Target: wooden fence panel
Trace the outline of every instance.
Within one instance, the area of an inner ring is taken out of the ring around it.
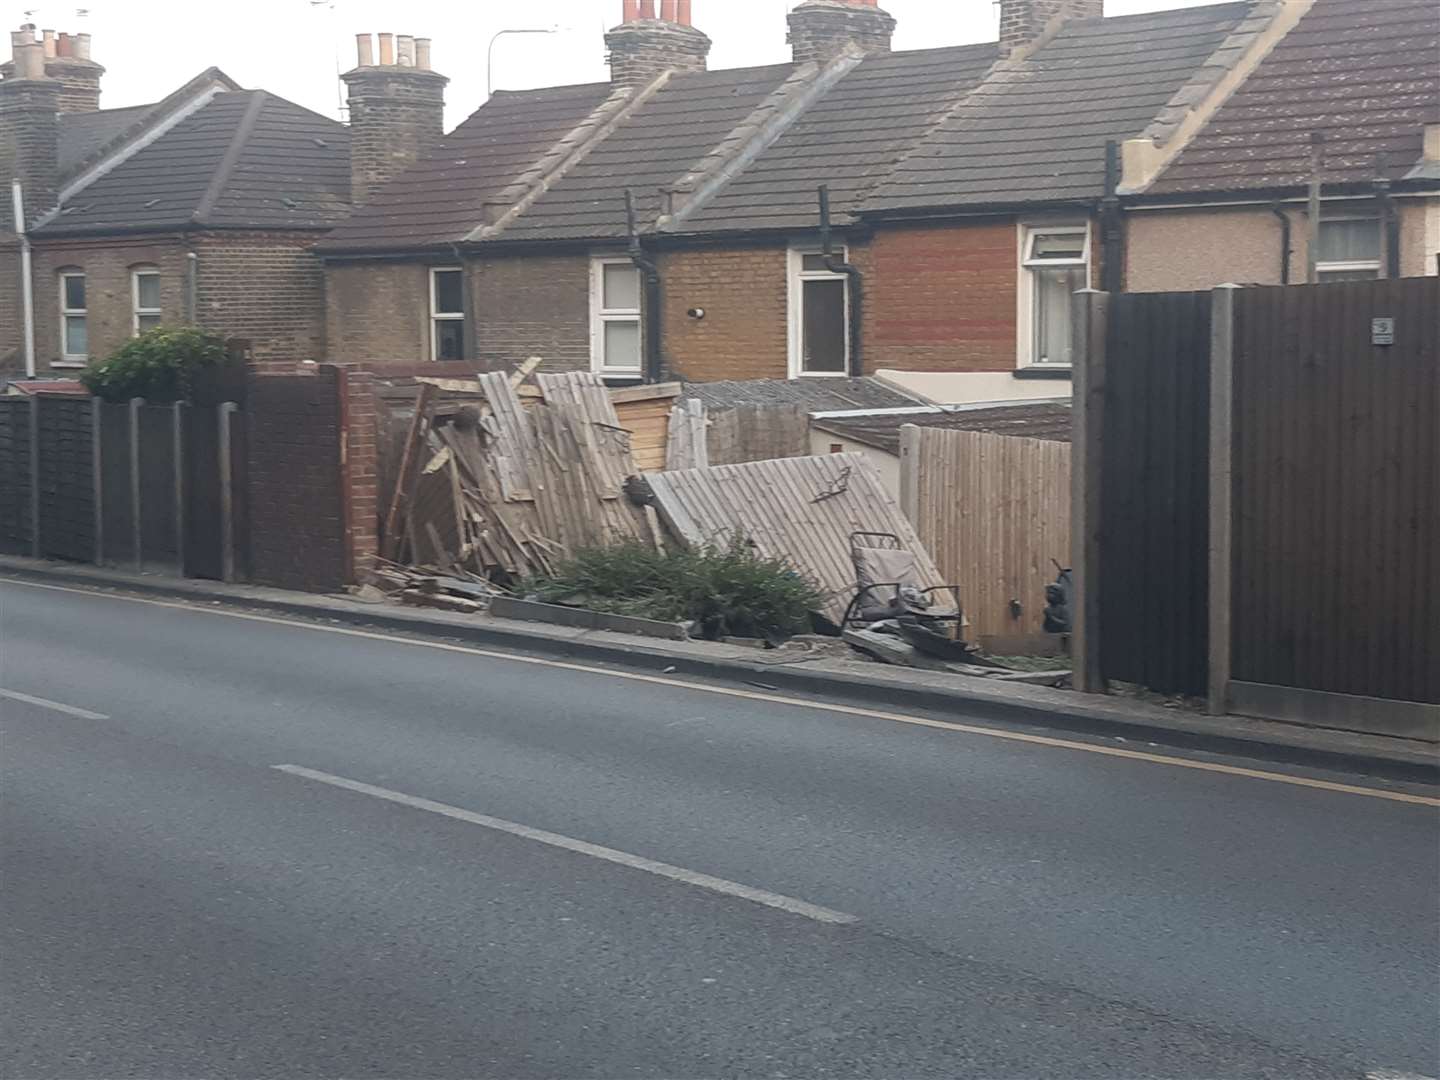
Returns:
[[[1099,658],[1103,677],[1137,683],[1163,693],[1203,694],[1207,689],[1209,492],[1208,467],[1211,296],[1207,293],[1119,294],[1112,297],[1105,350],[1103,417],[1097,434],[1102,475],[1099,513]]]
[[[787,406],[741,405],[733,408],[709,412],[708,458],[711,465],[737,464],[755,461],[809,456],[809,414],[802,406]]]
[[[90,399],[78,396],[40,395],[39,403],[38,467],[41,552],[42,556],[90,562],[95,556],[95,536],[93,408]]]
[[[907,426],[901,430],[902,504],[943,579],[961,586],[961,603],[971,624],[967,637],[1043,633],[1044,588],[1056,578],[1055,563],[1070,564],[1070,444],[977,432]]]
[[[0,397],[0,553],[31,556],[33,541],[31,507],[31,456],[30,449],[31,401],[27,397]]]
[[[1246,289],[1237,294],[1234,357],[1234,467],[1232,671],[1236,681],[1411,702],[1440,703],[1440,314],[1440,280],[1418,278],[1299,287]],[[1394,319],[1394,345],[1372,344],[1372,319]]]

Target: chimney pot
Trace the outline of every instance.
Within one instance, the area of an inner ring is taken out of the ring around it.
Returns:
[[[661,20],[669,22],[677,22],[677,5],[676,0],[661,0],[660,13]]]
[[[43,50],[43,46],[37,41],[31,40],[24,43],[19,50],[16,60],[16,77],[20,79],[33,80],[38,80],[46,78]]]
[[[356,34],[357,52],[357,66],[362,67],[374,66],[374,49],[373,38],[370,33]]]
[[[413,35],[398,35],[396,39],[397,47],[397,64],[402,67],[415,67],[415,47]]]
[[[692,0],[678,0],[676,20],[680,25],[688,26],[692,26]]]
[[[57,56],[60,58],[71,58],[73,55],[72,39],[69,33],[61,32],[58,37],[57,50]]]
[[[432,41],[428,38],[416,37],[414,41],[415,49],[415,65],[418,69],[427,71],[431,69],[432,61]]]
[[[74,54],[76,58],[84,60],[90,60],[91,36],[89,33],[79,33],[73,37],[74,49]]]
[[[56,48],[55,31],[52,29],[42,30],[42,44],[45,58],[54,58],[56,55]]]
[[[623,0],[622,15],[622,24],[637,21],[639,18],[639,0]]]
[[[639,7],[638,18],[642,19],[651,20],[656,19],[656,11],[654,5],[653,0],[639,0]]]
[[[380,33],[378,37],[379,45],[379,66],[389,67],[395,65],[394,33]]]

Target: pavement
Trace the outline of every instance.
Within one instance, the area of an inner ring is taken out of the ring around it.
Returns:
[[[633,635],[363,602],[349,595],[322,595],[0,555],[0,576],[202,603],[221,604],[408,635],[436,636],[477,645],[797,693],[839,702],[861,702],[967,715],[998,723],[1017,723],[1118,741],[1243,756],[1261,760],[1346,771],[1399,782],[1440,784],[1440,746],[1430,742],[1242,717],[1213,717],[1190,710],[1117,696],[1083,695],[1072,691],[879,665],[869,660],[807,655],[701,641],[662,641]]]
[[[1361,1077],[1383,1071],[1440,1075],[1439,799],[1432,788],[1178,748],[1123,750],[1112,739],[1063,737],[966,713],[868,708],[724,682],[257,612],[37,583],[0,582],[0,971],[0,1077],[151,1077]]]

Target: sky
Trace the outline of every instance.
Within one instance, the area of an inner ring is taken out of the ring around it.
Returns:
[[[447,129],[459,123],[486,99],[488,45],[496,31],[521,28],[552,29],[555,33],[503,36],[494,43],[494,88],[515,89],[606,80],[603,31],[620,20],[621,0],[63,0],[0,0],[11,28],[30,20],[43,28],[92,34],[92,57],[108,69],[102,84],[102,106],[110,108],[156,101],[208,66],[218,66],[243,86],[265,89],[329,116],[338,116],[340,97],[337,70],[355,66],[355,33],[384,31],[433,38],[434,68],[452,79],[447,91]],[[709,66],[719,68],[787,62],[785,14],[797,0],[693,0],[694,22],[714,40]],[[995,40],[999,9],[994,0],[882,0],[882,6],[898,19],[895,48],[914,49]],[[1118,15],[1198,5],[1214,0],[1107,0],[1107,14]]]

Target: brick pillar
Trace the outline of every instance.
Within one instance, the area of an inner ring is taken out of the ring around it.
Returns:
[[[24,188],[26,216],[32,219],[55,206],[58,183],[58,113],[62,87],[58,82],[42,77],[17,77],[0,80],[0,183],[4,184],[3,205],[0,209],[0,228],[13,228],[9,181],[19,178]]]
[[[350,567],[349,577],[352,582],[366,582],[378,551],[378,406],[373,373],[356,367],[342,367],[337,389],[341,397],[343,463],[342,476],[345,489],[345,518]]]

